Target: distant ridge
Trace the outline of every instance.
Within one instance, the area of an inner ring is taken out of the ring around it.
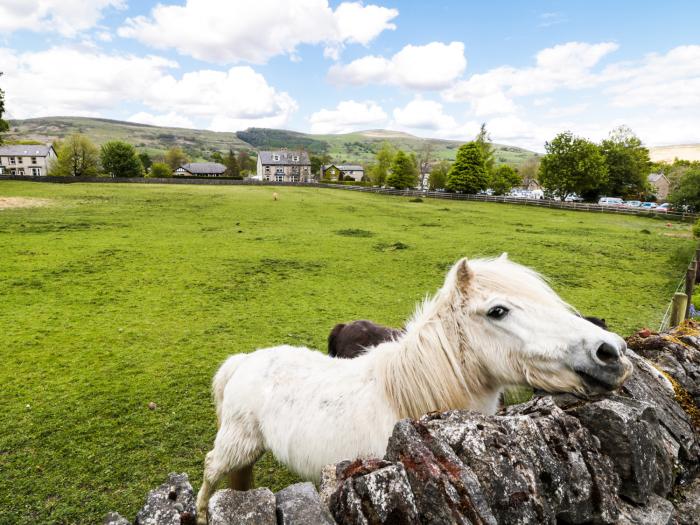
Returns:
[[[32,140],[43,143],[60,140],[73,133],[85,133],[97,144],[102,144],[110,140],[123,140],[152,155],[161,154],[174,145],[182,147],[193,160],[208,160],[214,152],[226,153],[231,148],[236,151],[282,148],[302,148],[314,154],[328,154],[336,162],[347,163],[351,162],[366,163],[372,160],[377,149],[386,141],[405,151],[418,153],[428,144],[432,147],[433,155],[439,159],[454,160],[458,148],[465,141],[459,141],[417,137],[408,133],[390,130],[374,129],[342,134],[310,134],[287,130],[263,128],[252,128],[237,132],[217,132],[205,130],[159,126],[101,118],[59,116],[10,121],[10,131],[4,136],[8,140]],[[495,144],[495,155],[497,162],[518,165],[535,156],[533,152],[518,147]]]

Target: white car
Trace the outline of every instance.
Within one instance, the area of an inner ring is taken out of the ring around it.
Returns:
[[[623,206],[624,202],[622,198],[607,197],[603,197],[598,200],[598,205],[603,206]]]

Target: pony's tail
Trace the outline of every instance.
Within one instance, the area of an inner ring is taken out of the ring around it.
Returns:
[[[238,354],[229,357],[220,367],[214,377],[212,383],[212,393],[216,408],[217,420],[221,422],[221,409],[225,388],[228,382],[242,361],[246,358],[246,354]]]
[[[337,357],[337,340],[338,336],[342,330],[346,325],[344,324],[337,324],[331,331],[328,338],[328,355],[331,357]]]

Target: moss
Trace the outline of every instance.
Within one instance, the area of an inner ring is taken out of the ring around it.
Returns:
[[[674,378],[669,374],[660,368],[656,367],[671,383],[674,389],[674,397],[676,401],[688,415],[694,428],[700,431],[700,410],[687,390]]]

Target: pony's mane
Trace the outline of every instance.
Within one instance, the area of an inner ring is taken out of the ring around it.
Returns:
[[[470,340],[475,340],[466,321],[464,298],[460,296],[455,282],[458,263],[448,274],[444,286],[432,297],[427,297],[418,306],[407,324],[406,333],[395,342],[389,343],[396,351],[384,353],[380,362],[380,377],[384,380],[386,394],[399,416],[416,418],[431,411],[440,411],[470,406],[497,388],[492,375],[470,350]],[[552,290],[541,275],[532,270],[502,258],[469,260],[470,277],[469,290],[477,294],[491,294],[513,298],[528,304],[573,309]]]

